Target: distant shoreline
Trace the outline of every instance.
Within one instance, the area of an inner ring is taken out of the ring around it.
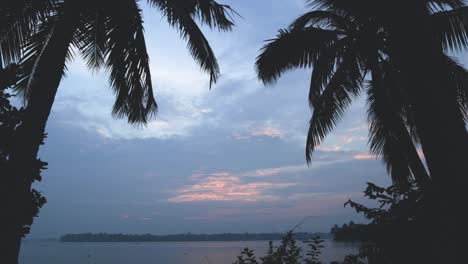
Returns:
[[[84,233],[80,234],[66,234],[60,237],[58,241],[67,243],[76,242],[218,242],[241,241],[261,241],[280,240],[286,233],[236,233],[214,234],[193,234],[189,233],[185,234],[161,235],[143,234],[121,234],[93,233]],[[307,240],[314,236],[319,236],[322,238],[332,238],[331,233],[313,233],[301,232],[294,234],[297,240]]]

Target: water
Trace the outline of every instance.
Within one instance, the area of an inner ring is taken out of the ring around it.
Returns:
[[[121,242],[119,243],[63,243],[56,241],[36,241],[30,240],[23,242],[20,259],[20,264],[61,264],[65,263],[70,264],[150,264],[154,263],[175,264],[232,264],[243,248],[248,247],[255,250],[257,256],[264,256],[268,246],[268,241],[214,242],[154,242],[132,243]],[[343,243],[326,240],[322,260],[326,263],[336,260],[342,260],[345,255],[356,253],[359,245],[351,243]],[[278,245],[277,241],[274,245]]]

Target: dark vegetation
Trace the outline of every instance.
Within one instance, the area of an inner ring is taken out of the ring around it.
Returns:
[[[366,197],[377,202],[380,206],[376,208],[369,208],[353,201],[346,202],[345,206],[349,206],[366,217],[371,223],[364,225],[351,223],[341,228],[337,227],[331,228],[336,240],[360,240],[361,247],[357,254],[348,256],[341,262],[332,262],[336,263],[351,264],[366,263],[370,264],[395,263],[434,263],[434,257],[438,257],[438,252],[426,252],[433,240],[431,233],[425,233],[426,228],[423,223],[421,216],[424,200],[421,192],[413,182],[407,187],[403,188],[396,186],[384,188],[369,183],[364,193]],[[290,231],[283,239],[279,247],[273,249],[273,244],[270,240],[269,250],[266,256],[260,258],[261,262],[257,262],[254,252],[247,248],[242,251],[235,264],[252,264],[256,263],[271,264],[322,264],[319,258],[323,245],[319,237],[312,237],[309,242],[309,249],[305,251],[297,245],[296,238]],[[344,238],[336,235],[343,231]]]
[[[12,64],[4,69],[0,68],[0,159],[0,172],[2,176],[11,170],[11,166],[10,157],[13,150],[13,140],[17,129],[21,124],[24,113],[24,108],[18,108],[12,105],[10,101],[12,95],[6,91],[11,86],[17,81],[18,69],[17,65]],[[46,202],[46,198],[42,196],[40,192],[32,188],[24,198],[24,203],[20,204],[4,203],[2,208],[7,212],[16,212],[10,215],[5,215],[5,217],[10,217],[21,226],[19,236],[24,237],[29,233],[34,217],[37,217],[40,209]],[[41,171],[46,169],[47,163],[37,159],[32,162],[32,173],[26,180],[28,185],[36,181],[41,181]],[[8,178],[2,177],[3,182],[0,186],[0,197],[5,199],[5,196],[10,190],[12,183],[8,181]],[[20,208],[23,210],[18,210]]]
[[[300,247],[297,242],[297,236],[291,232],[288,232],[282,239],[279,246],[275,247],[272,241],[269,242],[269,247],[266,255],[262,257],[257,258],[254,251],[248,248],[244,248],[233,264],[309,264],[326,264],[320,261],[320,259],[324,246],[323,244],[324,240],[320,239],[320,237],[316,236],[309,237],[305,242],[307,246],[306,250]],[[329,264],[365,264],[362,261],[364,257],[359,255],[349,255],[341,262],[334,261]]]
[[[88,233],[82,234],[69,234],[63,235],[60,239],[61,242],[167,242],[190,241],[256,241],[281,240],[285,234],[283,233],[235,233],[213,234],[189,234],[159,235],[143,234],[139,235],[123,234],[112,234],[100,233],[96,234]],[[316,234],[306,233],[296,233],[295,237],[301,240],[305,240]],[[318,234],[323,237],[328,237],[328,234]]]
[[[343,224],[340,228],[337,224],[331,228],[330,233],[333,237],[333,240],[338,241],[364,241],[366,238],[365,233],[365,229],[366,225],[364,224],[355,224],[355,223],[351,221],[347,224]]]

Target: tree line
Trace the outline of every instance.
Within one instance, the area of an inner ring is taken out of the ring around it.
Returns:
[[[365,224],[357,224],[352,221],[351,220],[348,224],[344,224],[340,227],[337,225],[335,225],[331,228],[330,233],[333,237],[333,240],[338,241],[365,241],[366,239]]]
[[[60,242],[168,242],[197,241],[259,241],[280,240],[284,237],[285,233],[234,233],[212,234],[193,234],[189,233],[181,234],[163,235],[141,234],[127,234],[89,233],[83,233],[81,234],[66,234],[60,237]],[[301,232],[295,234],[297,239],[306,240],[315,235],[319,235],[323,237],[326,237],[330,235],[324,233],[318,234]]]

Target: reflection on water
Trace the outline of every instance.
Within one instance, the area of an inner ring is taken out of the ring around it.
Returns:
[[[214,242],[170,242],[118,243],[62,243],[54,241],[30,241],[23,242],[20,259],[20,264],[95,264],[141,264],[161,263],[170,264],[231,264],[235,261],[237,256],[243,248],[248,247],[255,250],[257,256],[264,256],[268,246],[268,241]],[[356,253],[360,245],[351,243],[339,243],[327,240],[324,245],[326,246],[321,259],[327,263],[334,260],[342,260],[345,255]]]

